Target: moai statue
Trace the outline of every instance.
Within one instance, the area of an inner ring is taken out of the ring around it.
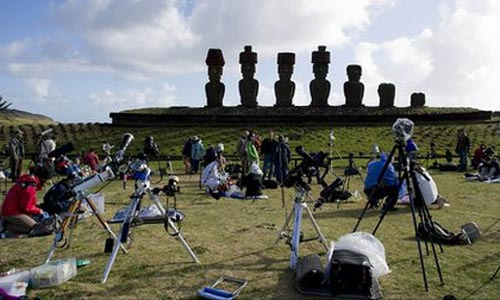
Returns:
[[[387,108],[392,107],[394,106],[395,92],[395,85],[391,83],[381,83],[378,88],[378,92],[380,103],[379,101],[379,106],[382,108]]]
[[[312,53],[311,62],[313,63],[313,67],[314,79],[310,83],[310,92],[312,100],[310,105],[316,107],[324,107],[328,106],[328,99],[330,92],[331,86],[330,82],[326,78],[328,71],[328,65],[330,62],[330,52],[326,51],[326,46],[318,46],[318,51],[313,51]]]
[[[425,104],[425,95],[424,93],[416,92],[411,94],[411,101],[410,103],[411,107],[423,107]]]
[[[351,107],[362,107],[362,101],[364,94],[364,85],[360,82],[360,78],[362,73],[362,69],[360,65],[348,65],[346,69],[347,71],[348,80],[344,84],[344,93],[346,100],[346,106]]]
[[[295,90],[295,83],[291,79],[293,72],[293,67],[295,63],[295,53],[278,53],[277,60],[278,68],[279,80],[275,82],[274,88],[275,92],[276,100],[276,107],[290,107],[293,105],[292,102]]]
[[[205,61],[208,67],[208,72],[209,82],[205,86],[205,90],[207,101],[207,107],[223,107],[223,99],[225,91],[225,85],[221,81],[221,77],[223,73],[223,67],[225,63],[222,51],[221,49],[209,49],[207,54],[206,61]]]
[[[244,47],[244,51],[240,53],[239,58],[239,62],[241,65],[241,71],[243,78],[239,82],[239,91],[241,100],[241,104],[245,107],[252,108],[256,108],[258,104],[257,102],[257,98],[259,83],[254,77],[256,69],[257,57],[257,53],[252,51],[252,46],[248,45]]]

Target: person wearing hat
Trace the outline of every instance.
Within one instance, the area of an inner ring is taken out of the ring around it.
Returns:
[[[71,201],[70,200],[75,194],[71,188],[74,184],[77,177],[77,173],[72,173],[68,175],[68,176],[52,186],[47,192],[44,196],[43,200],[43,204],[41,206],[45,211],[51,215],[55,214],[59,214],[63,212],[68,211]]]
[[[22,138],[24,133],[18,128],[14,133],[8,144],[8,152],[10,159],[10,168],[11,170],[10,177],[12,180],[12,182],[16,182],[17,178],[21,175],[22,165],[24,154],[24,146]]]
[[[37,220],[41,220],[46,213],[42,209],[37,206],[37,202],[36,193],[41,190],[45,182],[49,178],[49,174],[48,170],[42,167],[32,167],[29,174],[24,174],[18,178],[15,184],[9,190],[2,205],[0,213],[4,220],[8,232],[15,234],[31,234],[37,223]]]
[[[198,173],[200,160],[204,157],[206,151],[201,139],[200,140],[197,136],[193,136],[193,143],[191,149],[191,174],[195,174]]]

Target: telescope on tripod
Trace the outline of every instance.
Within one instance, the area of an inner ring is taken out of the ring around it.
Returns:
[[[358,219],[353,231],[357,231],[361,221],[368,208],[376,201],[375,197],[382,189],[383,183],[383,179],[389,167],[394,156],[397,152],[400,167],[399,169],[397,190],[398,192],[405,183],[410,202],[412,219],[422,273],[425,290],[429,291],[426,272],[421,243],[421,239],[425,241],[426,252],[429,256],[429,248],[428,243],[430,243],[432,252],[441,285],[444,283],[434,240],[431,236],[419,233],[417,221],[422,226],[427,226],[434,229],[434,223],[426,202],[419,188],[417,177],[418,168],[417,163],[409,158],[405,150],[407,141],[410,140],[413,133],[414,124],[411,120],[404,118],[400,118],[393,124],[392,129],[395,136],[395,143],[387,159],[378,176],[377,183],[375,187],[372,191],[366,204]],[[375,235],[388,211],[395,203],[387,203],[380,214],[380,218],[371,234]],[[437,241],[441,251],[443,251],[441,244]],[[397,197],[393,200],[397,202]]]
[[[104,284],[107,280],[117,256],[121,244],[127,244],[132,227],[144,224],[163,224],[165,229],[169,235],[176,238],[181,244],[191,257],[195,263],[200,264],[200,261],[185,240],[177,225],[175,223],[184,217],[179,211],[165,210],[158,196],[160,192],[164,192],[168,196],[174,196],[179,189],[177,185],[178,179],[172,177],[169,184],[161,189],[151,187],[150,175],[151,171],[145,161],[135,161],[130,167],[134,173],[135,183],[135,190],[131,197],[130,203],[122,219],[113,220],[109,223],[121,223],[121,228],[118,235],[120,241],[108,247],[112,249],[110,257],[104,271],[102,282]],[[153,203],[161,214],[161,216],[154,218],[142,218],[139,213],[140,208],[143,197],[147,194]],[[169,227],[172,231],[172,233],[169,232]]]
[[[54,239],[49,250],[45,263],[50,261],[57,247],[58,248],[66,248],[70,246],[71,242],[72,234],[78,220],[79,216],[77,212],[83,202],[86,202],[91,211],[97,218],[104,229],[117,244],[124,253],[127,253],[126,248],[122,245],[117,237],[111,229],[108,223],[103,216],[92,199],[88,196],[88,191],[104,182],[112,180],[115,177],[113,171],[108,167],[99,173],[88,177],[76,183],[70,188],[73,195],[68,211],[63,214],[67,217],[63,217],[56,215],[57,222],[59,226],[55,229]],[[70,230],[68,234],[68,229]]]
[[[274,244],[277,244],[281,238],[287,238],[291,250],[290,261],[290,268],[295,270],[299,256],[299,246],[301,242],[304,242],[319,239],[320,243],[324,246],[325,250],[329,251],[329,246],[305,200],[306,196],[308,196],[310,191],[310,187],[303,179],[311,169],[315,169],[316,178],[320,184],[325,184],[323,180],[324,176],[320,176],[319,167],[322,163],[306,153],[303,147],[299,146],[294,150],[304,158],[301,163],[291,171],[285,179],[284,183],[286,187],[294,187],[295,191],[295,196],[293,208],[288,215],[282,228],[279,232]],[[317,237],[308,239],[304,239],[301,231],[303,210],[305,210],[310,220],[317,235]],[[287,229],[292,219],[293,217],[293,230],[291,236],[288,234]]]

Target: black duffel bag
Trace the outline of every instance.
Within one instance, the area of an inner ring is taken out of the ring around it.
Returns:
[[[371,295],[372,279],[372,266],[367,256],[350,250],[335,250],[332,255],[330,263],[330,284],[332,291],[335,295],[356,295],[369,296]]]

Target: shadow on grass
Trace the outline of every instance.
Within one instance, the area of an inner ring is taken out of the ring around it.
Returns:
[[[474,296],[480,291],[484,288],[486,287],[494,281],[491,279],[489,279],[486,281],[480,286],[472,291],[464,297],[461,299],[475,299]]]
[[[363,210],[358,208],[346,209],[342,209],[342,205],[339,210],[336,209],[332,211],[316,211],[314,214],[315,218],[321,219],[328,218],[359,218]],[[383,211],[381,210],[368,209],[362,218],[379,217]],[[411,212],[409,208],[403,207],[404,208],[399,207],[397,211],[389,211],[384,217],[389,217],[392,215],[396,215],[403,214]]]
[[[174,276],[182,276],[182,274],[196,273],[200,274],[199,278],[208,271],[219,270],[227,271],[228,270],[240,271],[244,270],[269,272],[270,271],[283,271],[283,267],[273,267],[273,265],[287,261],[289,258],[281,259],[276,259],[264,254],[276,247],[268,247],[263,249],[246,253],[240,255],[227,258],[213,263],[197,265],[191,261],[175,262],[171,262],[160,264],[143,264],[138,268],[131,270],[126,266],[115,266],[113,273],[118,277],[120,273],[122,279],[159,278]],[[93,293],[92,296],[98,299],[112,294],[116,296],[123,296],[130,295],[131,290],[144,288],[144,283],[126,280],[126,287],[120,283],[118,283],[101,291]],[[176,290],[186,290],[193,291],[193,285],[182,285],[176,285]],[[257,260],[253,260],[244,262],[238,262],[239,260],[257,255]],[[76,296],[77,294],[73,293],[63,296]],[[194,297],[185,297],[189,299]]]

